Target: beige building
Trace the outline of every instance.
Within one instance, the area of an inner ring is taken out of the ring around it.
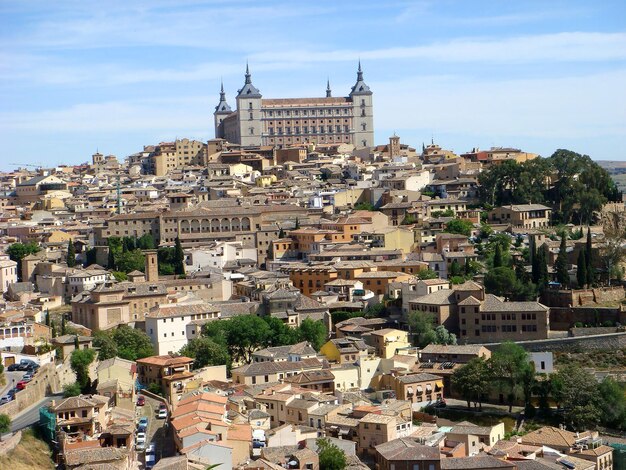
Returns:
[[[195,359],[182,356],[174,356],[167,355],[163,356],[153,356],[137,360],[137,373],[139,382],[146,387],[154,383],[160,386],[166,398],[172,406],[176,406],[180,396],[185,390],[186,383],[193,379],[194,375],[190,370]]]
[[[15,261],[8,259],[0,259],[0,287],[2,290],[2,292],[7,292],[10,284],[17,282],[17,264]]]
[[[186,139],[178,139],[174,142],[162,142],[156,146],[147,159],[147,172],[159,176],[163,176],[174,170],[188,166],[195,165],[205,165],[207,160],[207,144],[199,141]]]
[[[455,425],[446,435],[447,440],[451,443],[463,443],[466,452],[466,456],[471,456],[476,455],[483,450],[484,447],[490,447],[500,440],[504,438],[505,432],[504,423],[499,423],[493,426],[477,426],[468,422],[460,422]]]
[[[363,336],[366,342],[375,348],[376,354],[379,358],[388,359],[404,350],[411,348],[412,346],[408,338],[408,332],[406,331],[395,329],[387,328],[382,330],[373,331],[366,336]]]
[[[323,364],[316,358],[298,360],[296,361],[268,362],[255,362],[237,368],[232,370],[232,381],[237,384],[253,385],[276,382],[300,373],[306,371],[320,370]]]
[[[497,207],[492,210],[488,216],[488,221],[493,224],[505,224],[526,229],[544,228],[550,226],[552,209],[540,204],[520,204],[518,205],[512,205]]]
[[[135,362],[123,359],[118,357],[115,357],[99,362],[96,371],[98,382],[98,393],[104,396],[110,397],[115,405],[130,409],[134,406],[136,381],[137,377],[137,366]]]
[[[110,329],[121,324],[127,324],[130,320],[129,300],[124,299],[125,288],[111,282],[107,282],[99,285],[91,291],[86,291],[79,294],[72,300],[72,321],[82,325],[94,331]]]
[[[92,436],[106,430],[110,398],[97,395],[80,395],[78,396],[64,399],[57,405],[53,400],[51,408],[56,417],[57,427],[68,433],[77,432],[81,432],[88,436]]]

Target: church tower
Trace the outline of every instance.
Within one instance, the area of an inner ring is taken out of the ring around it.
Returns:
[[[232,111],[226,100],[224,89],[223,82],[221,84],[220,99],[218,104],[215,108],[214,115],[214,120],[215,138],[224,138],[225,135],[222,122],[225,117],[232,113]]]
[[[374,146],[374,138],[373,107],[372,92],[363,79],[363,74],[360,61],[359,61],[357,75],[357,80],[349,95],[352,101],[354,121],[354,132],[353,143],[357,148]]]
[[[262,96],[260,92],[252,83],[248,65],[246,65],[245,81],[244,88],[240,89],[236,98],[237,102],[238,121],[239,129],[239,141],[242,146],[258,146],[262,145],[262,112],[261,108],[262,102]]]

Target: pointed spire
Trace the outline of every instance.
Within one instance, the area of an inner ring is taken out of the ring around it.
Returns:
[[[225,101],[225,94],[223,82],[223,79],[221,79],[220,99],[220,101]]]
[[[370,95],[372,94],[370,89],[365,83],[363,79],[363,73],[360,59],[359,57],[357,75],[357,79],[356,83],[352,88],[350,96],[357,94],[366,95]]]
[[[363,74],[360,59],[359,57],[358,66],[357,77],[357,81],[363,81]]]
[[[249,71],[249,68],[248,61],[246,61],[246,65],[245,82],[247,84],[251,84],[251,75]]]
[[[331,91],[329,80],[329,77],[327,80],[326,97],[330,97],[332,96]]]
[[[228,114],[232,111],[226,100],[226,95],[224,90],[223,79],[221,79],[221,84],[219,96],[220,96],[218,105],[216,107],[214,112],[224,114]]]

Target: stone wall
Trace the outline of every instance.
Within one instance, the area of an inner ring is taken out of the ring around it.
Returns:
[[[8,453],[15,449],[21,440],[22,434],[21,430],[15,433],[15,434],[8,438],[3,439],[0,443],[0,456]]]
[[[568,307],[589,306],[596,304],[615,303],[620,303],[625,297],[625,292],[623,286],[608,287],[589,289],[563,290],[555,290],[549,289],[544,292],[541,297],[541,303],[547,306],[564,308]]]
[[[568,330],[574,327],[576,323],[599,326],[608,321],[614,323],[626,324],[626,312],[619,307],[598,307],[588,306],[586,307],[552,307],[550,310],[550,326],[551,330]]]
[[[554,339],[527,341],[521,341],[515,342],[530,352],[553,351],[551,352],[562,351],[610,350],[614,350],[626,348],[626,332],[615,333]],[[482,344],[492,351],[497,349],[500,343]]]
[[[32,405],[42,400],[48,395],[60,392],[62,388],[54,364],[44,364],[37,372],[32,380],[26,385],[25,389],[16,393],[14,400],[4,405],[0,406],[0,414],[6,414],[13,417]]]

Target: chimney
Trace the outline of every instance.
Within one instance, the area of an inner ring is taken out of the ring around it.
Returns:
[[[145,260],[145,276],[147,282],[158,282],[159,278],[158,273],[158,267],[157,250],[144,250]]]

